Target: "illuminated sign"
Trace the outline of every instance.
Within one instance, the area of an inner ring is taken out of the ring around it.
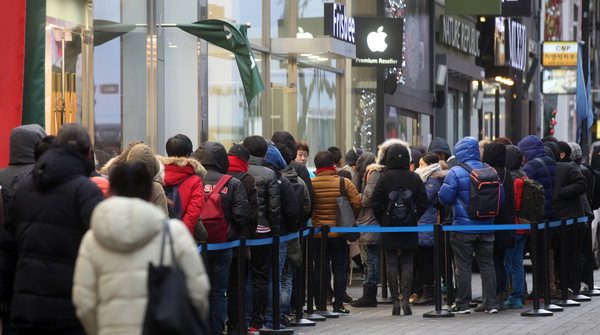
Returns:
[[[324,33],[337,39],[350,43],[355,44],[355,37],[356,27],[354,18],[346,16],[346,10],[345,6],[337,3],[324,3]]]
[[[575,94],[577,86],[577,73],[576,68],[544,68],[542,72],[542,94]]]
[[[464,52],[478,57],[480,53],[479,46],[480,33],[474,26],[455,18],[443,15],[442,15],[441,20],[442,21],[441,28],[441,41],[445,44]]]
[[[578,46],[577,42],[544,42],[542,50],[543,50],[542,63],[543,66],[560,66],[577,67],[577,58]]]

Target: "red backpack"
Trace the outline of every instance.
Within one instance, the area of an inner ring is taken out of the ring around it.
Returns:
[[[207,243],[222,243],[227,242],[228,233],[230,229],[230,224],[226,218],[223,210],[222,199],[220,193],[225,185],[232,177],[231,175],[224,175],[213,188],[209,191],[205,189],[204,200],[204,204],[202,210],[201,220],[208,234]],[[205,185],[205,187],[211,185]]]

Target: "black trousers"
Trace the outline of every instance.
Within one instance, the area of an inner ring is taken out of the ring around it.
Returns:
[[[434,285],[433,262],[434,254],[434,248],[429,246],[418,246],[415,252],[414,259],[418,276],[414,276],[417,278],[417,289],[421,288],[425,285],[430,286],[430,287]]]

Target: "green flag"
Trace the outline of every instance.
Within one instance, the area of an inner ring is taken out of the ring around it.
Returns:
[[[185,31],[209,42],[220,47],[230,51],[234,54],[244,89],[248,104],[250,104],[253,98],[260,92],[264,90],[264,86],[249,43],[245,25],[239,25],[235,26],[223,20],[212,19],[208,19],[189,24],[179,24],[176,26]]]

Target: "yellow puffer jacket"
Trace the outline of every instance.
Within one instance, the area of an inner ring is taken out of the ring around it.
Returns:
[[[332,227],[336,227],[336,198],[341,196],[339,177],[335,171],[321,171],[316,177],[312,179],[312,183],[315,195],[314,206],[311,222],[314,227],[318,227],[325,225]],[[361,200],[358,192],[350,180],[345,178],[344,183],[348,199],[353,209],[355,217],[359,214],[361,207]],[[332,238],[339,237],[339,232],[329,233],[328,237]],[[316,234],[315,237],[319,238],[321,234]]]

